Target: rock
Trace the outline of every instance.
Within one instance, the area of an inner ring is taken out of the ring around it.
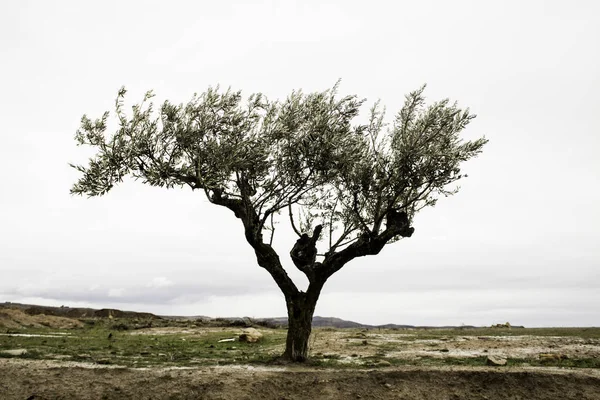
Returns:
[[[507,359],[503,357],[490,355],[487,358],[486,363],[487,365],[496,366],[503,366],[507,364]]]
[[[243,330],[239,337],[239,341],[242,342],[254,343],[259,341],[263,336],[261,332],[254,328],[248,328]]]
[[[10,350],[6,350],[0,351],[3,355],[4,354],[15,356],[19,356],[27,354],[27,350],[25,349],[14,349]]]
[[[387,367],[392,365],[389,361],[385,360],[380,360],[374,365],[381,367]]]
[[[393,386],[389,383],[385,383],[384,386],[389,389],[393,388],[391,387]]]
[[[552,353],[541,353],[543,354],[539,354],[539,357],[540,361],[544,362],[555,361],[559,361],[564,359],[568,359],[567,355]]]

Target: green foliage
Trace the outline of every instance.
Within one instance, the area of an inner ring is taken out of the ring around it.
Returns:
[[[310,230],[316,222],[324,226],[324,237],[328,237],[329,253],[342,248],[365,234],[376,235],[382,230],[382,224],[389,210],[403,210],[411,218],[423,207],[434,205],[440,195],[446,196],[458,192],[453,184],[464,177],[459,166],[481,152],[486,140],[463,141],[459,134],[475,116],[445,99],[426,107],[423,87],[407,95],[404,107],[399,111],[391,125],[384,123],[385,113],[378,102],[371,108],[367,125],[354,122],[364,101],[356,96],[339,96],[337,83],[331,90],[308,94],[296,90],[285,101],[270,101],[260,93],[252,95],[244,102],[240,91],[221,91],[217,87],[195,96],[186,104],[176,105],[166,100],[155,112],[150,91],[128,114],[124,107],[125,88],[119,91],[115,105],[118,128],[108,134],[109,112],[96,121],[84,116],[76,136],[77,144],[95,147],[96,153],[86,166],[72,166],[83,174],[71,190],[73,194],[103,195],[129,175],[150,185],[170,188],[186,185],[205,192],[209,200],[236,199],[251,207],[258,218],[258,231],[274,231],[273,216],[285,211],[298,234]]]

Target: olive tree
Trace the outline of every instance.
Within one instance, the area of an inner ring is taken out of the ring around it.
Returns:
[[[120,89],[115,103],[116,129],[108,134],[109,111],[95,121],[84,115],[75,137],[78,144],[94,147],[95,154],[86,165],[73,165],[82,175],[70,190],[74,194],[102,196],[128,175],[146,184],[168,188],[187,187],[204,194],[211,203],[229,209],[242,224],[245,238],[254,251],[258,265],[269,273],[285,297],[289,323],[284,357],[294,361],[306,360],[313,315],[320,294],[327,279],[355,258],[380,253],[384,246],[413,235],[412,221],[417,211],[435,204],[439,197],[455,194],[458,190],[456,182],[462,178],[461,163],[479,154],[487,141],[484,137],[470,142],[460,138],[460,133],[475,116],[446,99],[426,106],[423,93],[425,86],[407,95],[403,106],[391,123],[384,122],[385,110],[377,101],[360,123],[356,122],[364,101],[354,95],[340,96],[337,84],[329,90],[308,94],[294,90],[285,101],[271,101],[261,94],[252,94],[244,101],[241,92],[212,88],[180,105],[165,101],[155,110],[150,92],[128,112],[124,106],[125,88]],[[289,245],[292,263],[309,279],[307,289],[301,291],[285,270],[279,255],[272,246],[276,222],[289,224],[299,239]]]

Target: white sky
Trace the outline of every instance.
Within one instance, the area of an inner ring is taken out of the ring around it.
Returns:
[[[12,1],[0,2],[0,301],[112,307],[166,314],[228,316],[285,316],[284,300],[267,272],[257,266],[239,223],[230,212],[209,204],[199,192],[150,188],[130,180],[102,198],[90,199],[69,196],[69,188],[79,175],[67,163],[84,162],[89,152],[76,146],[73,137],[83,113],[96,117],[111,109],[120,85],[128,87],[130,103],[139,101],[146,90],[154,89],[159,98],[180,103],[213,84],[243,90],[246,95],[259,91],[273,99],[285,97],[292,89],[324,90],[342,78],[341,92],[383,101],[392,116],[401,106],[405,94],[427,82],[430,100],[450,97],[479,115],[465,133],[467,139],[485,135],[490,141],[483,154],[463,167],[470,177],[463,182],[461,193],[416,216],[414,237],[386,247],[379,256],[355,260],[328,281],[315,314],[372,323],[484,325],[507,321],[528,326],[600,326],[600,186],[600,122],[600,2],[596,1],[296,1]],[[287,267],[292,238],[282,234],[275,243]],[[287,268],[296,281],[303,281],[300,272]]]

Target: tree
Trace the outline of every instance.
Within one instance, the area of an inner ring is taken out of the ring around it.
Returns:
[[[267,270],[285,296],[289,323],[284,358],[300,362],[307,358],[312,319],[318,298],[327,279],[356,257],[379,254],[385,245],[413,235],[412,219],[420,209],[434,205],[439,197],[455,194],[459,187],[451,185],[462,178],[460,164],[479,154],[487,140],[464,141],[458,135],[475,116],[446,99],[426,106],[423,94],[425,86],[407,95],[403,106],[390,125],[384,123],[385,111],[378,102],[373,105],[364,124],[354,122],[364,101],[355,96],[339,96],[337,83],[331,90],[308,94],[296,90],[284,101],[270,101],[261,94],[252,94],[245,103],[240,92],[210,88],[181,106],[165,101],[155,113],[149,91],[141,103],[133,106],[130,116],[124,110],[125,88],[119,91],[115,106],[119,129],[107,136],[108,112],[94,121],[84,115],[75,137],[78,144],[92,146],[97,151],[86,166],[71,165],[83,174],[70,190],[75,195],[102,196],[128,175],[149,185],[169,188],[186,186],[203,192],[211,203],[230,209],[243,225],[246,240],[253,249],[259,266]],[[272,245],[276,220],[288,221],[298,238],[290,253],[294,265],[307,276],[309,284],[305,292],[300,290],[288,275]]]

